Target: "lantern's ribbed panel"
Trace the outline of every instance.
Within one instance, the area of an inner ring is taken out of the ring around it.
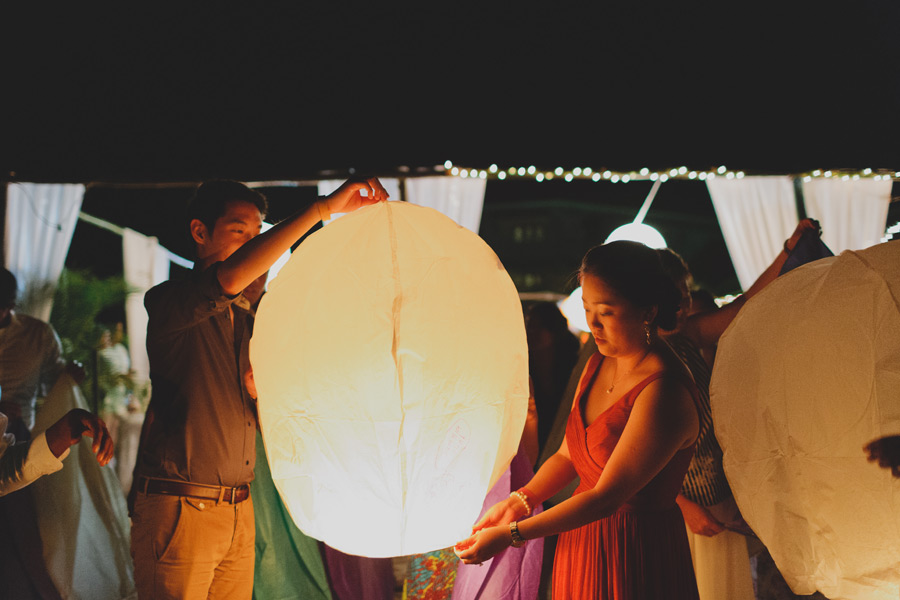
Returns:
[[[716,434],[724,453],[724,469],[743,516],[770,552],[779,569],[796,594],[811,594],[817,589],[830,599],[878,600],[897,597],[900,590],[900,481],[876,464],[868,463],[862,446],[875,439],[900,433],[900,242],[891,242],[860,251],[814,261],[780,277],[745,304],[719,342],[711,386],[711,405]]]
[[[434,210],[401,202],[384,202],[342,217],[305,240],[282,270],[262,300],[251,345],[251,356],[259,394],[260,419],[272,476],[294,520],[304,532],[346,553],[370,556],[400,556],[447,547],[468,535],[487,491],[515,454],[526,416],[528,391],[527,352],[521,307],[514,285],[495,254],[478,236]]]

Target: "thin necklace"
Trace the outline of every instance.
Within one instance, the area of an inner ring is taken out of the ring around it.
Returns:
[[[613,381],[609,388],[606,391],[607,394],[611,394],[617,384],[620,382],[639,366],[649,353],[649,348],[634,366],[630,369],[621,375],[621,377],[616,378],[614,373]],[[616,372],[617,371],[618,359],[615,365]]]

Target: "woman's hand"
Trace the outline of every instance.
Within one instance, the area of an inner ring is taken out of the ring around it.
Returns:
[[[799,222],[791,236],[785,243],[784,249],[788,252],[792,252],[804,232],[808,230],[815,230],[821,236],[821,230],[819,222],[813,219],[805,218]]]
[[[389,195],[377,177],[358,180],[348,180],[323,200],[330,214],[351,212],[363,206],[387,200]],[[368,195],[361,195],[364,189]]]
[[[679,494],[677,501],[682,513],[685,522],[693,533],[709,537],[715,536],[725,530],[725,526],[719,521],[704,507],[687,499],[683,496]]]
[[[526,510],[522,502],[516,498],[512,496],[497,503],[488,510],[485,514],[473,527],[473,533],[477,532],[483,529],[496,526],[508,526],[508,524],[525,516]]]
[[[454,551],[465,564],[480,564],[498,554],[511,545],[512,538],[507,524],[481,529],[465,540],[454,546]]]

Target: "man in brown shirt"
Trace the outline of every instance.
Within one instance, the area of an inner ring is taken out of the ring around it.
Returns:
[[[255,531],[249,485],[253,478],[257,421],[248,351],[250,306],[240,294],[320,219],[386,199],[387,194],[377,179],[345,182],[337,191],[260,235],[266,204],[264,196],[235,181],[215,181],[200,185],[190,205],[190,230],[198,256],[193,274],[185,280],[165,282],[147,292],[145,302],[149,317],[147,341],[153,392],[142,433],[132,489],[132,549],[138,593],[141,598],[250,598],[252,594]]]

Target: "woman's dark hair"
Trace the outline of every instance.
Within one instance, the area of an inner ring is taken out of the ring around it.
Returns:
[[[678,253],[669,248],[657,249],[663,270],[676,285],[683,285],[688,292],[693,286],[693,277],[686,262]]]
[[[252,203],[259,211],[264,219],[267,215],[268,205],[265,196],[259,192],[248,187],[244,184],[234,180],[214,180],[203,183],[196,189],[188,207],[188,223],[194,219],[199,219],[211,233],[216,222],[225,212],[227,204],[232,201],[242,201]]]
[[[681,293],[664,270],[657,251],[641,243],[629,241],[615,241],[590,249],[584,257],[579,272],[579,281],[587,274],[602,280],[630,303],[642,308],[657,307],[657,315],[651,324],[665,330],[673,330],[677,325],[676,315],[679,308]]]

